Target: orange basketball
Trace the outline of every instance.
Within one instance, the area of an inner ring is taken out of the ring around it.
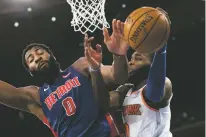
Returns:
[[[164,45],[167,41],[169,37],[170,31],[170,25],[165,13],[161,11],[151,7],[144,7],[137,9],[130,14],[127,18],[125,22],[124,29],[124,36],[125,38],[128,43],[132,48],[140,53],[152,53],[157,51],[164,46]]]

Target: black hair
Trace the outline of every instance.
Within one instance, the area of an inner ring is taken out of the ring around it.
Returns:
[[[32,43],[27,46],[26,47],[23,51],[22,56],[22,64],[25,69],[28,70],[28,66],[26,62],[25,57],[26,52],[34,47],[40,47],[47,51],[50,55],[50,56],[54,57],[53,53],[51,51],[48,46],[44,45],[46,44],[34,43]]]

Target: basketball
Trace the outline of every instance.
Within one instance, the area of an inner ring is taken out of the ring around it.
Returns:
[[[143,7],[137,9],[130,14],[127,18],[125,22],[124,29],[124,35],[125,39],[132,48],[140,53],[152,53],[157,51],[162,48],[167,41],[169,37],[170,31],[170,24],[166,14],[164,12],[154,8],[150,7]]]

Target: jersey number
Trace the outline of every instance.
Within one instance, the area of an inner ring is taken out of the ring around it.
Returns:
[[[70,116],[75,114],[76,110],[76,106],[74,102],[72,97],[69,97],[65,98],[62,102],[62,104],[65,110],[67,115]]]

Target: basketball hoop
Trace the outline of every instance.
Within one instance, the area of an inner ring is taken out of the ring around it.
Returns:
[[[71,10],[73,14],[73,18],[70,25],[74,27],[74,31],[79,31],[83,34],[87,33],[88,31],[90,32],[94,32],[97,28],[101,30],[105,27],[105,28],[109,28],[110,27],[106,19],[104,10],[105,0],[67,0],[67,3],[71,6]]]

